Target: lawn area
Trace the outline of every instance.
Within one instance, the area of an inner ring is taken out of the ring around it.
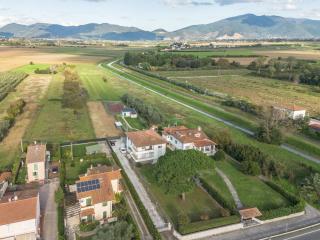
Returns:
[[[180,196],[173,194],[166,194],[162,188],[158,187],[154,181],[153,176],[151,176],[151,166],[144,166],[138,169],[145,182],[148,189],[151,193],[154,198],[160,205],[166,214],[172,221],[176,225],[178,220],[177,218],[179,214],[184,213],[190,218],[191,222],[195,222],[199,221],[202,214],[208,214],[212,218],[216,218],[220,217],[220,207],[216,201],[211,198],[208,194],[196,186],[192,191],[186,194],[186,199],[183,201]]]
[[[169,71],[151,71],[151,73],[160,75],[161,76],[172,78],[185,78],[185,80],[188,80],[188,78],[199,77],[213,76],[230,75],[243,75],[247,74],[251,72],[250,70],[239,68],[241,69],[223,69],[217,70],[219,69],[207,70],[201,70],[197,69],[187,70],[181,70],[173,71],[175,70]]]
[[[68,146],[61,147],[61,154],[62,158],[65,162],[66,172],[66,182],[69,184],[73,184],[79,177],[79,175],[86,173],[87,169],[92,165],[92,166],[96,166],[99,164],[104,165],[111,166],[112,164],[111,160],[106,157],[105,154],[86,155],[86,147],[89,146],[96,144],[94,143],[88,143],[90,144],[81,145],[77,145],[73,146],[73,151],[74,157],[72,161],[71,154],[71,148],[72,147]]]
[[[84,107],[75,113],[73,109],[63,108],[61,104],[61,100],[63,92],[63,78],[61,74],[53,75],[53,78],[50,84],[46,95],[41,102],[40,109],[33,120],[24,137],[25,140],[43,140],[55,142],[58,142],[70,140],[77,140],[94,138],[94,133],[89,115],[86,107]]]
[[[232,196],[227,186],[223,180],[220,176],[216,171],[204,171],[200,173],[200,177],[202,178],[210,185],[225,199],[232,205],[234,205],[234,201]]]
[[[217,167],[225,173],[228,177],[236,189],[240,199],[243,204],[247,207],[257,207],[261,210],[268,210],[288,206],[289,204],[288,200],[286,199],[280,194],[272,189],[262,181],[256,177],[246,175],[241,172],[231,163],[225,161],[223,162],[217,162]]]
[[[36,63],[38,64],[32,64],[24,65],[15,69],[15,71],[19,71],[24,72],[28,74],[34,74],[34,71],[37,69],[45,69],[51,66],[49,65],[51,64],[40,64]]]
[[[129,125],[133,128],[141,130],[146,128],[146,125],[141,121],[139,117],[137,118],[132,118],[128,117],[124,119],[129,123]]]

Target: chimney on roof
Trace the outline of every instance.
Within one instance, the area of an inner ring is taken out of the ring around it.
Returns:
[[[91,163],[90,169],[93,169],[93,165]]]
[[[14,201],[17,201],[18,200],[18,196],[16,194],[14,197]]]
[[[199,131],[203,131],[202,130],[201,126],[198,126],[197,130]]]

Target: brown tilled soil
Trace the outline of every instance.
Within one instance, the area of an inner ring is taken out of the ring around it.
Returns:
[[[107,113],[102,102],[89,102],[87,103],[90,115],[91,120],[94,128],[96,137],[98,138],[109,137],[113,137],[117,136],[122,135],[122,131],[116,128],[114,124],[115,122],[115,118],[111,115]]]
[[[295,50],[297,51],[291,50],[292,51],[286,50],[288,51],[285,50],[281,51],[257,51],[256,53],[258,54],[267,56],[271,58],[283,57],[284,58],[292,56],[298,59],[306,59],[315,60],[319,60],[320,56],[320,51],[315,51],[317,50],[311,51],[313,50],[305,51],[301,51]]]
[[[0,47],[0,71],[7,71],[23,65],[29,64],[31,61],[35,63],[56,64],[60,64],[64,62],[69,64],[84,63],[95,63],[100,61],[104,58],[93,56],[84,56],[67,54],[55,53],[46,53],[41,51],[41,49],[23,48]]]

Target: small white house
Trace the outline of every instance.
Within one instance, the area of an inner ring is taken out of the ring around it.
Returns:
[[[138,115],[135,109],[131,108],[124,108],[121,113],[122,115],[122,117],[137,118],[138,116]]]
[[[46,150],[46,145],[44,144],[36,144],[28,146],[26,158],[27,169],[28,175],[28,182],[39,181],[43,181],[45,180],[47,176],[47,172],[46,168],[47,162],[48,153]]]
[[[158,159],[166,153],[166,141],[157,133],[153,130],[148,130],[132,132],[128,132],[126,140],[126,149],[136,164],[137,163],[156,163]]]
[[[30,189],[21,191],[13,192],[7,192],[0,200],[0,239],[23,239],[34,240],[39,239],[40,235],[40,207],[39,194],[38,190],[34,189]]]
[[[281,119],[288,118],[295,120],[301,119],[305,118],[306,114],[306,110],[304,108],[294,105],[292,106],[285,107],[273,106],[273,108],[279,116]]]
[[[216,152],[216,143],[209,139],[207,135],[206,135],[199,126],[197,129],[190,129],[183,126],[177,126],[173,127],[165,128],[162,134],[163,139],[164,139],[169,143],[169,147],[174,150],[176,149],[183,150],[195,149],[204,153],[210,156],[214,155]]]

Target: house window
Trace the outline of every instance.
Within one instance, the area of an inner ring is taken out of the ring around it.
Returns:
[[[108,205],[108,202],[103,202],[102,205],[104,207]]]
[[[87,198],[89,199],[86,199],[86,206],[91,206],[91,198]]]
[[[162,148],[162,145],[159,145],[158,147],[159,149]]]
[[[107,212],[105,210],[103,213],[103,218],[106,219],[107,217]]]
[[[90,222],[91,222],[95,219],[94,218],[92,215],[88,215],[87,217],[87,221]]]
[[[38,169],[38,164],[34,164],[33,167],[34,165],[34,170],[37,171]]]
[[[36,177],[37,177],[38,173],[37,172],[33,172],[33,176]]]
[[[178,143],[176,139],[175,142],[176,145]]]

